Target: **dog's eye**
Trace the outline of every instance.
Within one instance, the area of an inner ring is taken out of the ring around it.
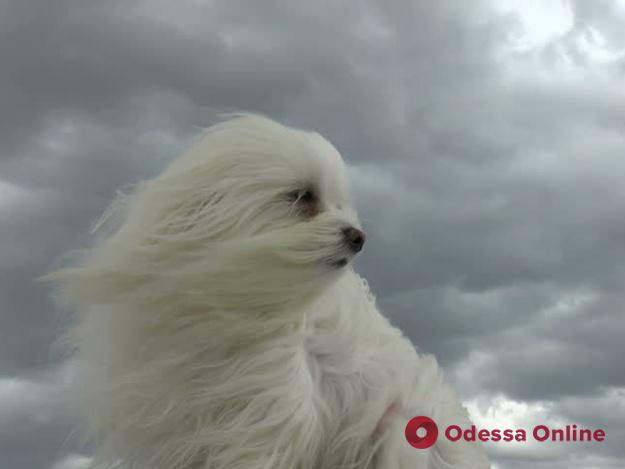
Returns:
[[[315,196],[313,192],[309,190],[306,190],[300,194],[298,200],[305,203],[310,203],[314,202],[315,198]]]
[[[314,203],[318,200],[314,191],[309,189],[299,190],[292,191],[287,194],[288,198],[289,199],[294,202],[306,204],[310,204]]]
[[[312,217],[318,213],[318,198],[314,190],[310,189],[300,189],[288,193],[288,197],[294,205],[293,206],[297,211],[297,213]]]

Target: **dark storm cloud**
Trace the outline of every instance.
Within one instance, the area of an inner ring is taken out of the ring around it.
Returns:
[[[479,378],[480,388],[488,389],[492,392],[502,392],[511,398],[523,401],[555,400],[569,396],[577,397],[597,395],[609,388],[625,387],[625,367],[622,360],[622,297],[612,297],[613,302],[606,299],[608,294],[597,295],[562,291],[560,298],[554,298],[537,308],[539,312],[530,317],[522,316],[523,309],[516,312],[520,316],[515,325],[509,324],[496,333],[481,333],[474,338],[483,344],[479,349],[486,358],[473,364],[466,363]],[[509,308],[510,313],[516,313],[514,308]],[[462,338],[467,339],[469,334]]]
[[[514,14],[496,15],[488,4],[473,2],[347,2],[331,6],[308,2],[200,2],[28,0],[0,3],[0,219],[0,379],[0,411],[14,405],[16,387],[46,419],[32,419],[20,410],[0,420],[0,458],[16,468],[48,468],[78,448],[60,445],[71,421],[55,400],[58,377],[45,371],[59,360],[50,358],[49,346],[64,325],[63,313],[52,304],[48,290],[32,280],[59,263],[63,251],[88,244],[88,231],[117,189],[154,174],[222,111],[245,109],[263,112],[291,124],[317,130],[333,141],[348,161],[369,241],[357,266],[370,281],[381,306],[423,351],[436,353],[465,398],[486,400],[499,394],[519,402],[548,404],[550,417],[607,427],[617,442],[622,440],[625,375],[622,344],[625,271],[624,163],[625,97],[622,84],[624,58],[599,63],[584,44],[600,33],[606,50],[625,48],[624,11],[611,2],[571,2],[572,29],[528,51],[516,48],[512,33],[523,27]],[[493,451],[500,468],[535,467],[621,467],[624,455],[615,444],[592,446],[584,462],[573,449],[536,454]]]

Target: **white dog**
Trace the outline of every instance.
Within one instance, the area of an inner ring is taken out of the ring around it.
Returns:
[[[78,388],[89,427],[99,446],[95,466],[134,469],[353,469],[489,468],[482,446],[462,441],[452,443],[441,436],[430,449],[415,449],[405,440],[404,429],[413,415],[429,416],[440,425],[470,425],[466,411],[442,377],[434,358],[418,354],[409,341],[380,314],[365,281],[352,270],[350,262],[366,239],[350,200],[344,163],[335,148],[318,134],[292,129],[257,115],[243,114],[209,129],[198,144],[157,177],[138,186],[132,195],[113,206],[119,222],[112,234],[86,255],[79,266],[52,273],[79,311],[70,339],[84,368]]]

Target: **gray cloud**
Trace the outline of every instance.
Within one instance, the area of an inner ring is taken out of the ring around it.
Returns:
[[[623,173],[625,96],[622,91],[625,56],[615,53],[625,48],[625,9],[610,1],[570,1],[571,28],[531,48],[519,48],[515,38],[527,27],[515,13],[502,14],[488,2],[350,2],[322,7],[316,3],[221,1],[214,2],[116,1],[30,0],[0,3],[0,102],[0,383],[22,386],[23,403],[31,402],[43,419],[31,418],[23,406],[0,421],[0,457],[16,468],[79,467],[81,448],[61,444],[73,420],[53,398],[59,361],[48,349],[65,325],[64,312],[52,303],[50,292],[32,280],[52,267],[67,250],[88,244],[88,227],[97,218],[117,189],[154,174],[222,111],[245,109],[260,111],[291,124],[316,129],[333,141],[349,162],[355,191],[369,240],[358,265],[378,295],[380,305],[423,351],[435,353],[465,397],[488,403],[496,396],[549,409],[548,417],[607,427],[610,442],[587,449],[585,459],[576,447],[533,454],[490,448],[499,468],[622,467],[625,455],[615,442],[623,440],[625,371],[623,364],[625,232]],[[0,413],[21,399],[0,392]]]
[[[37,468],[41,467],[52,468],[52,464],[57,460],[64,460],[67,453],[78,455],[80,451],[90,450],[73,432],[73,423],[66,392],[67,376],[70,371],[71,366],[64,366],[44,373],[18,378],[0,378],[0,452],[4,466],[14,468]]]

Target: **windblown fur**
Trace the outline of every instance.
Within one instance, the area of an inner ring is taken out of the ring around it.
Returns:
[[[344,165],[338,152],[318,134],[291,129],[260,116],[244,114],[209,129],[199,142],[156,178],[138,185],[135,191],[114,204],[109,222],[117,223],[110,235],[85,255],[79,265],[51,274],[77,309],[75,325],[68,336],[82,370],[76,387],[90,434],[98,444],[95,467],[130,469],[358,469],[489,468],[481,446],[469,443],[451,443],[443,438],[427,450],[415,450],[405,441],[404,426],[415,415],[428,415],[440,424],[469,425],[467,413],[442,377],[434,358],[418,354],[410,342],[379,313],[365,281],[352,270],[349,262],[355,253],[345,243],[345,228],[361,228],[350,201]]]

